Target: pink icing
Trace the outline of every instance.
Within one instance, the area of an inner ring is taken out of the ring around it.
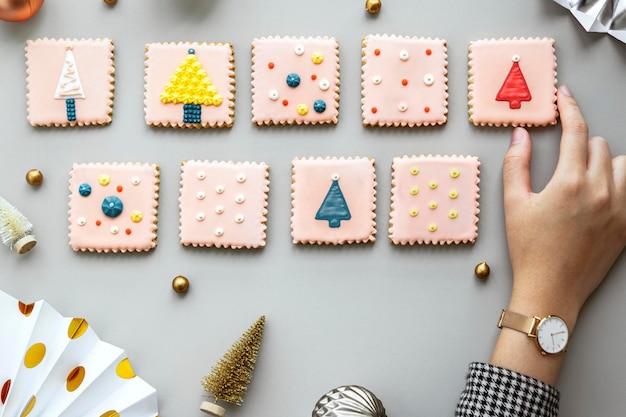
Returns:
[[[363,243],[375,241],[375,202],[376,186],[374,164],[374,160],[367,158],[358,157],[353,159],[335,158],[321,158],[293,159],[292,208],[291,226],[293,243],[328,244]],[[331,228],[328,221],[315,219],[318,210],[328,192],[335,174],[339,177],[338,182],[350,211],[351,219],[341,221],[341,226],[337,228]]]
[[[190,160],[182,163],[181,186],[179,201],[180,215],[180,240],[183,245],[241,248],[255,248],[265,246],[268,182],[268,166],[264,163],[251,163],[215,162]],[[242,196],[244,201],[237,202],[237,196]],[[198,213],[202,213],[202,221],[198,220]],[[222,230],[222,235],[216,234],[216,230]],[[198,198],[198,193],[202,193],[203,199]]]
[[[481,40],[470,43],[469,50],[469,118],[475,125],[516,126],[537,126],[554,125],[557,121],[556,96],[556,58],[554,50],[554,40],[550,38],[517,39]],[[511,69],[513,56],[519,56],[519,65],[531,95],[532,100],[522,102],[520,108],[511,108],[508,101],[496,101],[497,95]]]
[[[252,46],[253,61],[252,68],[252,122],[258,125],[283,124],[308,124],[337,123],[339,91],[339,68],[338,45],[334,38],[324,38],[269,37],[253,39]],[[286,77],[292,73],[298,74],[301,79],[300,85],[293,89],[286,84]],[[325,101],[326,107],[324,112],[319,113],[314,110],[314,101],[319,99]],[[308,112],[304,115],[298,114],[297,107],[300,103],[308,106]],[[311,60],[314,53],[322,53],[323,62],[316,64]],[[322,80],[328,80],[329,86],[326,90],[322,90],[319,85]],[[269,93],[273,90],[278,91],[278,99],[272,100]],[[295,51],[300,45],[304,50],[300,56]],[[282,102],[287,99],[287,106]]]
[[[187,127],[193,127],[197,125],[183,123],[183,104],[162,103],[160,99],[161,94],[181,63],[187,58],[189,48],[195,49],[196,55],[212,84],[224,99],[221,105],[202,106],[201,127],[231,127],[234,119],[235,82],[233,49],[231,44],[225,43],[187,43],[155,43],[146,45],[145,74],[145,119],[147,124],[158,126]]]
[[[397,157],[393,159],[392,201],[390,219],[389,238],[393,244],[446,244],[474,242],[477,236],[479,181],[479,161],[477,157],[469,156],[444,156],[423,155]],[[454,179],[450,174],[451,170],[456,170],[459,175]],[[456,218],[450,218],[449,214],[452,209],[457,213]],[[429,231],[429,225],[436,225],[436,231]],[[449,192],[457,192],[456,198],[451,198]],[[436,202],[436,208],[429,207],[430,202]],[[436,181],[436,188],[431,188],[431,181]]]
[[[46,126],[103,125],[111,122],[114,74],[113,57],[114,46],[110,39],[83,40],[69,39],[45,39],[29,40],[26,47],[28,120],[32,126]],[[65,101],[54,98],[62,68],[64,64],[68,45],[71,45],[85,95],[84,99],[76,98],[77,121],[67,121],[66,105]]]
[[[104,252],[148,251],[156,246],[157,215],[159,175],[159,167],[154,164],[120,164],[99,163],[95,164],[74,164],[71,172],[69,186],[70,191],[69,204],[69,243],[73,250]],[[124,207],[119,217],[111,218],[104,215],[101,207],[103,199],[108,196],[117,196],[123,201]],[[79,186],[85,183],[91,185],[91,194],[86,197],[79,194]],[[141,212],[142,218],[140,222],[132,222],[131,213],[137,210]],[[109,185],[101,185],[98,178],[103,174],[110,178]],[[118,234],[111,233],[111,227],[118,227]],[[132,183],[134,178],[139,180],[137,184]],[[126,229],[130,229],[131,233],[127,234]],[[82,219],[84,219],[84,225],[80,225]],[[116,188],[121,185],[121,192]]]
[[[368,35],[362,41],[362,117],[364,125],[395,126],[441,125],[447,121],[447,49],[445,40],[387,35]],[[403,50],[408,52],[408,59],[404,60],[399,57]],[[428,85],[423,81],[426,76],[432,76],[432,84]],[[376,84],[375,77],[380,77],[380,83]],[[399,107],[406,108],[402,112]]]

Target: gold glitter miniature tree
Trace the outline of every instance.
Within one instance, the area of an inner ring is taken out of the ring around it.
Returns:
[[[216,88],[208,77],[206,72],[198,60],[194,49],[189,49],[187,57],[179,66],[175,73],[165,87],[163,92],[160,97],[162,103],[183,104],[183,123],[201,123],[201,105],[210,106],[219,106],[223,103],[223,98],[218,92]]]
[[[202,379],[201,385],[213,398],[215,402],[203,401],[200,407],[202,411],[214,416],[221,417],[225,416],[225,409],[217,404],[218,400],[237,405],[241,405],[249,383],[252,377],[262,338],[266,316],[261,316],[233,345],[212,368],[210,373]]]
[[[21,212],[4,198],[0,197],[0,241],[11,249],[15,248],[18,254],[24,254],[31,250],[36,245],[37,241],[32,234],[33,225],[30,222]]]

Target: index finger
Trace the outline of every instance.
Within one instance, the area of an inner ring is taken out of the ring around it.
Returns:
[[[558,88],[557,95],[557,104],[560,116],[562,127],[562,134],[560,146],[560,154],[557,166],[568,170],[575,169],[586,169],[588,154],[588,145],[589,135],[587,125],[583,117],[577,102],[573,97],[568,87],[563,85]]]

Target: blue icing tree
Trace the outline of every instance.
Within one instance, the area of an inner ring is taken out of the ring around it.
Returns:
[[[322,203],[315,216],[316,220],[327,220],[330,228],[339,228],[341,220],[351,220],[351,214],[338,182],[338,176],[334,175],[332,181],[332,183]]]

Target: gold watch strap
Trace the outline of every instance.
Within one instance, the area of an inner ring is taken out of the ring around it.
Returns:
[[[526,316],[507,310],[502,310],[500,318],[498,322],[498,327],[500,328],[504,327],[519,331],[525,333],[529,336],[536,336],[536,328],[539,322],[539,318]]]

